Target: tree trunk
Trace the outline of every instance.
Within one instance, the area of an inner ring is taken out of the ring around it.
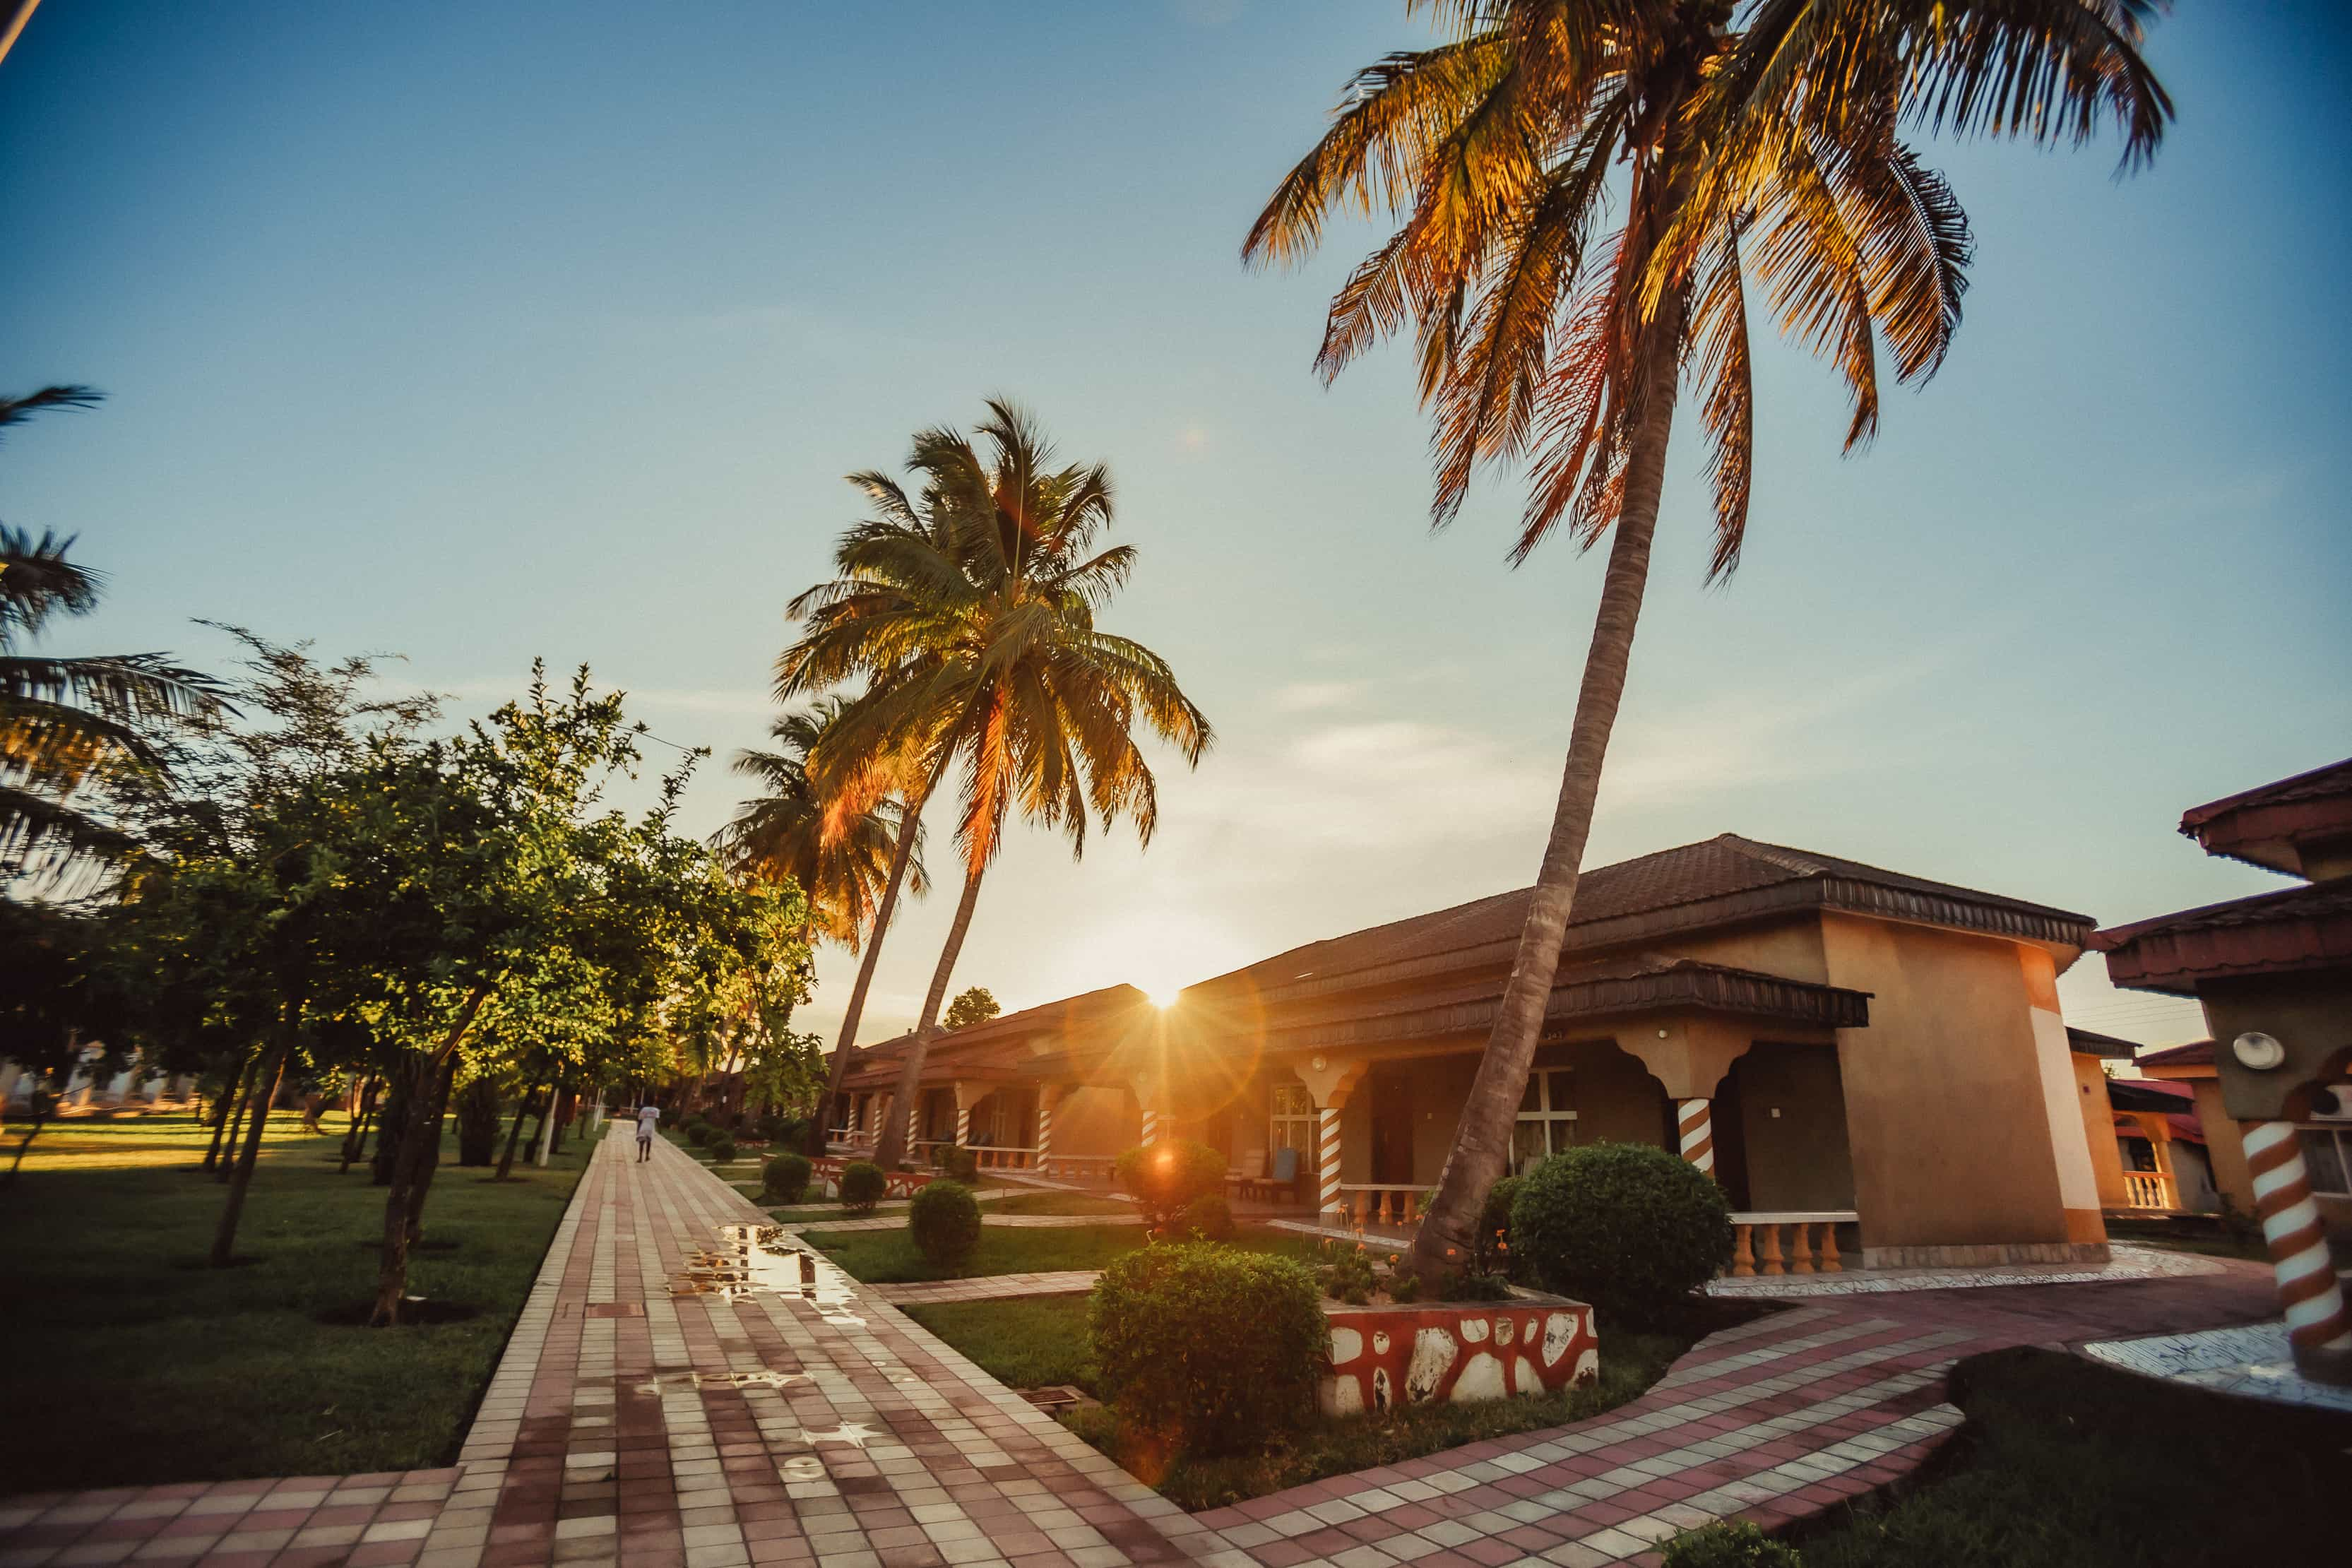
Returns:
[[[1509,978],[1433,1202],[1415,1238],[1410,1267],[1424,1280],[1459,1273],[1472,1265],[1474,1231],[1486,1192],[1507,1172],[1517,1115],[1549,1002],[1577,888],[1607,748],[1627,677],[1630,654],[1645,586],[1675,399],[1685,306],[1678,294],[1669,294],[1652,324],[1642,408],[1580,692],[1556,812]]]
[[[427,1152],[420,1180],[413,1186],[408,1206],[407,1236],[411,1247],[423,1238],[422,1216],[439,1163],[446,1112],[458,1064],[454,1054],[441,1073],[433,1099],[434,1108],[426,1142]]]
[[[377,1147],[371,1163],[373,1185],[389,1186],[393,1181],[399,1149],[408,1129],[421,1091],[420,1067],[415,1052],[404,1052],[388,1076],[378,1113]]]
[[[235,1104],[229,1121],[226,1141],[222,1145],[224,1158],[215,1166],[215,1179],[224,1183],[229,1181],[251,1104],[251,1097],[257,1085],[263,1053],[258,1047],[249,1054],[245,1067],[241,1068]]]
[[[903,1058],[891,1112],[875,1159],[885,1171],[898,1168],[903,1162],[908,1143],[909,1119],[913,1115],[929,1045],[939,1033],[938,1019],[955,963],[969,930],[983,873],[975,869],[968,872],[957,910],[929,986],[919,1022]]]
[[[415,1104],[400,1136],[386,1201],[377,1291],[370,1319],[370,1326],[394,1326],[399,1320],[399,1307],[405,1291],[412,1191],[426,1174],[426,1132],[437,1136],[438,1117],[431,1108]],[[448,1081],[441,1068],[454,1059],[463,1037],[488,996],[488,985],[476,988],[418,1084],[419,1100],[431,1098],[432,1087]]]
[[[215,1109],[213,1139],[200,1168],[209,1173],[216,1169],[233,1110],[240,1110],[246,1079],[251,1066],[250,1058],[239,1058],[231,1079]]]
[[[49,1119],[54,1102],[45,1090],[46,1075],[37,1079],[31,1100],[33,1113],[32,1124],[15,1152],[7,1178],[12,1185],[16,1179],[26,1152]]]
[[[344,1143],[341,1164],[339,1173],[344,1173],[364,1152],[368,1131],[374,1115],[379,1089],[377,1079],[372,1075],[365,1079],[357,1100],[357,1111]]]
[[[904,803],[887,883],[874,921],[846,1009],[830,1068],[826,1096],[807,1134],[805,1152],[814,1158],[825,1153],[830,1113],[840,1094],[852,1058],[857,1029],[885,935],[891,921],[912,853],[920,815],[944,772],[950,758],[942,753],[919,796]]]
[[[520,1137],[521,1128],[535,1097],[535,1091],[527,1082],[510,1128],[509,1134],[497,1168],[495,1179],[501,1181],[509,1179]]]
[[[533,1163],[541,1168],[546,1167],[549,1162],[555,1113],[562,1091],[562,1079],[559,1076],[550,1083],[545,1100],[542,1104],[533,1140]]]
[[[280,1044],[276,1053],[274,1068],[267,1072],[267,1088],[259,1094],[241,1150],[236,1153],[227,1195],[209,1256],[209,1267],[225,1268],[230,1265],[236,1235],[272,1104],[282,1082],[291,1046],[291,1025],[288,1025],[288,1038]],[[257,1072],[257,1081],[264,1076]]]
[[[573,1113],[572,1108],[576,1099],[569,1089],[559,1089],[554,1103],[555,1117],[553,1131],[552,1152],[560,1155],[564,1133]]]

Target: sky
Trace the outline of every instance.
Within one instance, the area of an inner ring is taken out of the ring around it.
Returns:
[[[1329,291],[1385,230],[1344,223],[1297,272],[1245,271],[1239,241],[1355,68],[1428,36],[1386,0],[1027,0],[1016,5],[503,0],[497,5],[52,0],[0,68],[0,386],[90,383],[108,402],[15,431],[0,458],[0,518],[68,533],[110,582],[103,607],[50,638],[58,652],[163,648],[217,668],[230,654],[202,616],[336,654],[378,649],[462,716],[520,691],[535,655],[620,688],[662,742],[714,750],[688,795],[687,827],[716,829],[746,791],[725,762],[764,734],[785,611],[861,510],[843,474],[901,463],[916,429],[972,424],[995,393],[1033,407],[1068,459],[1108,463],[1139,571],[1106,623],[1166,655],[1219,736],[1196,773],[1162,752],[1157,836],[1017,837],[990,875],[955,978],[1016,1007],[1125,981],[1161,993],[1296,944],[1526,884],[1546,833],[1601,563],[1558,544],[1507,568],[1520,477],[1494,475],[1446,532],[1429,531],[1426,431],[1405,351],[1373,353],[1326,388],[1310,369]],[[1672,454],[1654,574],[1587,864],[1736,832],[2124,921],[2283,885],[2177,837],[2182,808],[2352,753],[2352,468],[2340,260],[2352,247],[2352,22],[2329,0],[2188,5],[2156,27],[2148,51],[2179,112],[2152,171],[2118,182],[2111,137],[2080,152],[1934,142],[1978,237],[1964,324],[1938,377],[1887,397],[1875,443],[1843,457],[1843,406],[1825,368],[1759,335],[1758,479],[1745,563],[1727,586],[1704,586],[1709,511],[1687,429]],[[913,1022],[952,910],[935,894],[888,933],[863,1039]],[[2069,1020],[2155,1045],[2200,1037],[2194,1007],[2109,987],[2094,954],[2061,980]],[[827,950],[802,1023],[832,1037],[856,961]]]

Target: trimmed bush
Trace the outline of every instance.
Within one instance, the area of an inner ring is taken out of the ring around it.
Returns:
[[[738,1156],[738,1148],[734,1136],[724,1131],[715,1131],[707,1142],[706,1147],[713,1163],[733,1162]]]
[[[978,1155],[973,1150],[949,1144],[940,1146],[934,1151],[934,1167],[950,1180],[968,1186],[976,1184],[978,1177]]]
[[[717,1130],[708,1121],[698,1115],[684,1123],[683,1131],[688,1142],[697,1147],[706,1147],[717,1134]]]
[[[1148,1226],[1155,1235],[1178,1232],[1183,1212],[1199,1197],[1222,1194],[1227,1167],[1225,1156],[1214,1149],[1194,1142],[1165,1139],[1154,1143],[1129,1149],[1116,1158],[1115,1172],[1118,1184],[1139,1202]]]
[[[1482,1205],[1476,1226],[1474,1251],[1477,1273],[1508,1278],[1513,1273],[1515,1261],[1509,1241],[1510,1210],[1519,1186],[1519,1177],[1507,1176],[1496,1182],[1489,1190]]]
[[[1751,1521],[1721,1521],[1677,1535],[1665,1544],[1661,1568],[1801,1568],[1802,1559],[1796,1549],[1769,1537]]]
[[[1397,1270],[1391,1273],[1386,1287],[1392,1301],[1400,1305],[1412,1303],[1418,1300],[1421,1292],[1419,1276],[1410,1271]]]
[[[488,1166],[496,1163],[501,1121],[499,1098],[496,1083],[486,1076],[476,1076],[457,1093],[456,1105],[459,1166]]]
[[[1235,1234],[1235,1226],[1229,1203],[1222,1193],[1210,1193],[1195,1198],[1184,1208],[1178,1223],[1178,1229],[1183,1237],[1216,1242],[1231,1241]]]
[[[844,1167],[839,1182],[842,1204],[845,1208],[855,1213],[870,1212],[881,1200],[887,1192],[887,1178],[880,1167],[869,1162],[853,1162]]]
[[[1521,1268],[1542,1287],[1590,1302],[1622,1327],[1645,1327],[1688,1299],[1729,1263],[1734,1241],[1727,1203],[1718,1184],[1686,1162],[1661,1148],[1628,1143],[1601,1143],[1567,1151],[1546,1159],[1523,1176],[1512,1205],[1510,1231]]]
[[[960,1270],[979,1240],[982,1226],[981,1209],[970,1188],[952,1180],[934,1180],[917,1191],[910,1205],[908,1226],[915,1246],[927,1260],[938,1267]]]
[[[785,1152],[768,1161],[762,1173],[763,1194],[770,1200],[780,1205],[796,1204],[803,1197],[810,1182],[814,1167],[809,1159],[796,1152]]]
[[[1264,1447],[1271,1433],[1300,1425],[1314,1415],[1316,1384],[1328,1361],[1328,1331],[1313,1278],[1302,1265],[1288,1259],[1198,1243],[1171,1243],[1131,1251],[1106,1269],[1090,1300],[1090,1329],[1102,1385],[1124,1425],[1156,1440],[1203,1455]]]

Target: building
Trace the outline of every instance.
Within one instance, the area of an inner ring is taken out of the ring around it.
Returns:
[[[2088,917],[1726,834],[1584,873],[1517,1127],[1518,1161],[1601,1140],[1646,1142],[1681,1152],[1724,1184],[1759,1259],[1803,1267],[1829,1247],[1874,1266],[2100,1259],[2106,1247],[2087,1116],[2054,985],[2091,935]],[[1297,1148],[1307,1207],[1373,1223],[1412,1225],[1448,1152],[1517,947],[1528,894],[1522,889],[1305,945],[1190,987],[1165,1010],[1124,985],[1007,1016],[937,1039],[929,1053],[915,1136],[984,1146],[983,1163],[1099,1175],[1118,1150],[1173,1132],[1218,1146],[1239,1173],[1265,1173],[1283,1147]],[[862,1053],[851,1074],[845,1145],[870,1142],[909,1042],[902,1037]]]
[[[2328,1247],[2328,1221],[2344,1226],[2345,1108],[2352,1104],[2352,758],[2336,763],[2188,810],[2179,829],[2206,851],[2303,879],[2303,885],[2138,921],[2095,934],[2116,984],[2197,999],[2212,1037],[2200,1056],[2146,1064],[2197,1086],[2189,1069],[2210,1068],[2213,1086],[2196,1100],[2224,1194],[2239,1181],[2232,1163],[2242,1161],[2244,1187],[2265,1232],[2296,1363],[2308,1376],[2352,1384],[2352,1322]],[[2225,1155],[2220,1123],[2234,1123]],[[2206,1121],[2209,1095],[2220,1113]]]

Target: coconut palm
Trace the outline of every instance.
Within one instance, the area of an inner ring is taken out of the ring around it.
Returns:
[[[0,525],[0,881],[29,874],[51,880],[125,856],[134,847],[131,837],[88,808],[86,786],[110,768],[159,768],[153,726],[218,708],[218,689],[207,677],[173,666],[160,653],[51,658],[24,651],[20,645],[38,636],[52,616],[88,614],[97,604],[103,578],[68,558],[74,540]],[[58,385],[0,402],[0,432],[45,411],[93,406],[100,395],[86,387]]]
[[[970,927],[982,881],[1014,815],[1066,836],[1082,855],[1089,819],[1129,819],[1147,844],[1156,826],[1156,781],[1133,736],[1139,721],[1194,764],[1212,741],[1211,728],[1160,657],[1132,640],[1098,630],[1095,619],[1133,571],[1134,547],[1095,548],[1115,516],[1110,477],[1101,465],[1051,468],[1052,450],[1031,416],[998,399],[977,431],[990,449],[985,459],[964,435],[940,428],[917,436],[908,467],[919,484],[914,494],[883,473],[854,475],[878,515],[845,536],[836,557],[841,575],[794,602],[807,634],[780,662],[780,697],[862,676],[867,689],[841,713],[812,760],[819,780],[867,766],[874,756],[920,753],[922,783],[908,809],[916,816],[952,765],[958,772],[962,892],[901,1069],[899,1088],[877,1157],[887,1165],[904,1156],[907,1122],[954,964]]]
[[[1318,143],[1281,182],[1243,247],[1251,263],[1292,263],[1314,250],[1332,213],[1387,208],[1401,223],[1334,297],[1318,366],[1328,380],[1374,342],[1412,324],[1423,399],[1433,408],[1434,523],[1451,521],[1480,466],[1527,460],[1531,479],[1513,563],[1561,527],[1581,546],[1612,540],[1553,823],[1509,982],[1414,1258],[1424,1276],[1466,1256],[1482,1194],[1505,1171],[1515,1115],[1559,960],[1645,583],[1669,435],[1685,376],[1696,391],[1715,516],[1712,579],[1735,570],[1748,513],[1753,415],[1748,315],[1751,286],[1781,333],[1831,360],[1852,397],[1847,448],[1867,440],[1877,421],[1884,356],[1898,381],[1931,376],[1958,327],[1971,243],[1963,209],[1899,132],[1944,131],[2080,144],[2111,119],[2122,132],[2126,170],[2152,156],[2172,108],[2139,52],[2149,0],[1407,0],[1444,30],[1438,46],[1391,56],[1358,74]]]
[[[807,710],[788,711],[770,725],[775,750],[739,752],[733,770],[764,785],[764,794],[740,804],[736,816],[717,837],[721,851],[737,869],[774,879],[790,878],[803,889],[810,923],[802,935],[833,941],[856,953],[867,942],[879,946],[881,905],[902,874],[909,890],[920,897],[929,885],[920,858],[921,826],[907,810],[902,761],[886,757],[852,784],[850,800],[830,798],[809,775],[808,761],[846,704],[841,698],[824,698]],[[827,1113],[835,1103],[849,1063],[848,1052],[837,1049],[811,1140],[821,1149]],[[902,868],[897,857],[903,829],[912,826],[908,856]],[[862,1012],[863,986],[855,1004]]]

